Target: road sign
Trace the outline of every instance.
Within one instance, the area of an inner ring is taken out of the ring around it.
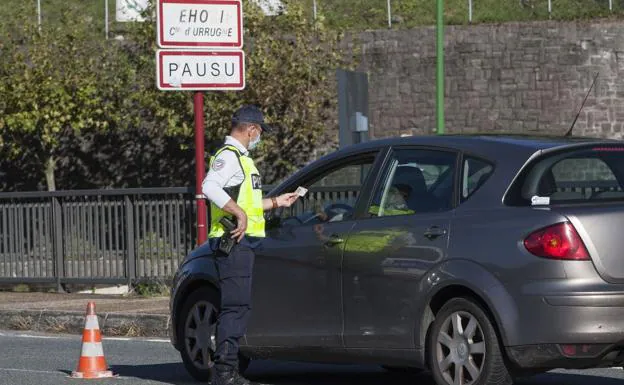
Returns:
[[[204,155],[204,101],[202,91],[217,90],[241,90],[245,88],[245,60],[243,50],[243,20],[241,0],[157,0],[157,44],[162,50],[157,50],[156,57],[157,87],[161,90],[194,90],[195,140],[196,175],[197,231],[198,246],[206,241],[206,203],[201,190],[201,183],[205,175]]]
[[[243,38],[242,33],[243,21],[241,0],[159,0],[157,6],[157,42],[160,48],[206,48],[241,49],[243,45]]]
[[[218,51],[170,50],[158,50],[156,55],[157,71],[157,87],[161,90],[241,90],[245,88],[245,60],[243,51]]]

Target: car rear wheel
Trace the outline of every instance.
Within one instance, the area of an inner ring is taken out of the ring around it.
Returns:
[[[429,337],[429,348],[427,353],[433,377],[438,385],[511,385],[513,381],[502,355],[496,332],[492,323],[480,305],[468,298],[454,298],[446,303],[440,310],[436,316]]]

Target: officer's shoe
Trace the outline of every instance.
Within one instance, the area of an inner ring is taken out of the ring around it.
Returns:
[[[212,385],[264,385],[259,383],[250,381],[243,377],[235,370],[230,370],[226,371],[217,371],[214,380],[212,381]]]

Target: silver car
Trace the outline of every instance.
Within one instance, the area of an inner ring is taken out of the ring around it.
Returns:
[[[515,377],[558,368],[582,368],[622,365],[624,358],[624,143],[617,141],[581,139],[490,136],[436,136],[380,140],[345,148],[310,164],[274,189],[270,196],[305,186],[310,193],[290,208],[268,213],[267,237],[256,255],[253,286],[253,309],[248,331],[241,346],[241,370],[254,357],[321,362],[377,363],[391,369],[429,370],[438,385],[510,385]],[[198,379],[209,379],[214,343],[214,320],[218,311],[219,291],[212,250],[206,243],[189,254],[175,276],[171,304],[173,344],[180,352],[188,370]]]

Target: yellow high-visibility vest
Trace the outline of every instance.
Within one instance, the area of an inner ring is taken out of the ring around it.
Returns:
[[[248,220],[246,235],[257,237],[265,237],[265,223],[263,205],[262,187],[260,175],[252,159],[248,156],[242,154],[236,147],[230,145],[226,145],[217,151],[210,161],[210,167],[217,156],[224,151],[233,151],[237,156],[244,174],[244,182],[233,190],[238,190],[237,196],[230,195],[242,209],[246,213]],[[223,226],[218,222],[225,216],[232,216],[227,213],[211,202],[211,221],[209,237],[221,237],[224,233]]]

